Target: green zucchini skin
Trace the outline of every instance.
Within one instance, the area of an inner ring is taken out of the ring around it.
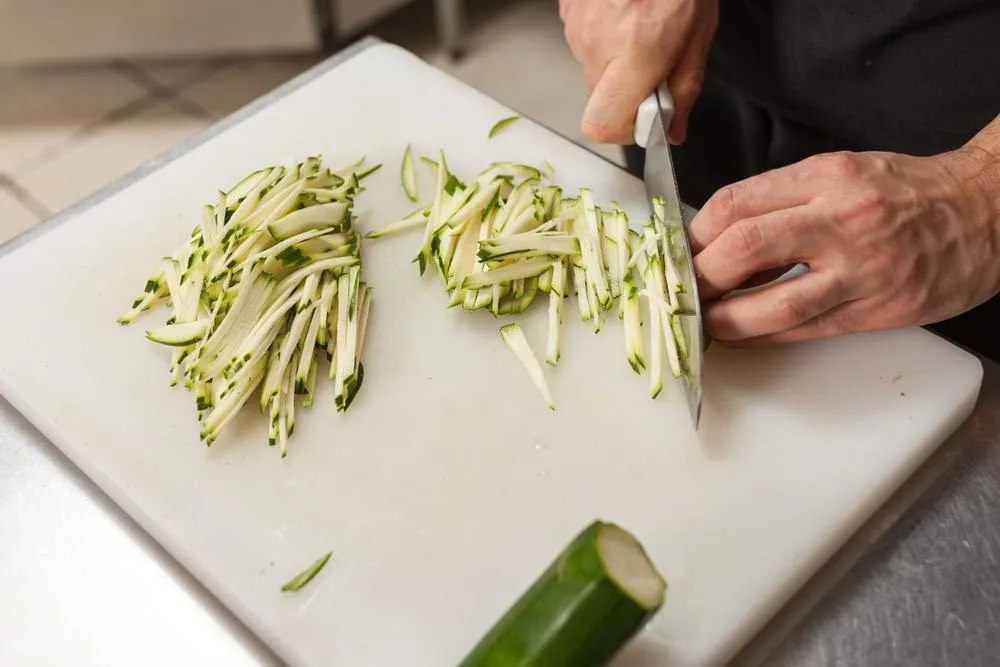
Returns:
[[[653,607],[645,608],[620,588],[609,575],[599,549],[599,538],[604,529],[622,530],[612,524],[596,521],[582,531],[575,538],[460,663],[458,667],[596,667],[607,664],[647,623],[662,605],[662,597]]]

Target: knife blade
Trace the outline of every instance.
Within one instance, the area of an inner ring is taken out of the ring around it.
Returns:
[[[686,221],[681,208],[681,202],[668,141],[666,136],[674,111],[673,99],[665,83],[661,83],[653,93],[643,101],[637,112],[634,135],[636,143],[645,149],[644,183],[652,215],[657,215],[653,202],[659,197],[663,200],[662,220],[672,242],[668,244],[682,290],[678,296],[680,330],[685,339],[686,354],[681,358],[682,380],[694,427],[697,431],[700,422],[703,384],[703,360],[706,342],[703,329],[700,303]],[[672,335],[672,331],[664,331],[664,335]]]

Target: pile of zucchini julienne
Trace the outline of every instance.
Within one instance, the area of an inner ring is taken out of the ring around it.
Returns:
[[[679,226],[665,224],[663,199],[653,200],[653,212],[640,233],[630,227],[626,213],[616,204],[605,210],[595,204],[591,190],[583,187],[575,198],[565,197],[560,186],[546,183],[541,169],[517,163],[493,163],[468,184],[449,171],[443,151],[436,159],[420,158],[436,170],[434,200],[397,222],[367,234],[370,239],[419,227],[425,231],[415,261],[422,275],[429,265],[438,273],[449,295],[448,306],[473,310],[484,309],[497,316],[521,314],[541,295],[548,295],[548,336],[545,361],[554,367],[560,360],[564,301],[573,292],[581,320],[590,322],[597,333],[615,308],[623,323],[626,360],[637,374],[649,370],[651,396],[655,398],[663,390],[663,352],[674,377],[686,378],[688,349],[679,317],[691,309],[676,270],[683,254],[671,231]],[[502,337],[527,369],[551,409],[555,406],[541,367],[516,322],[500,328]],[[406,147],[401,167],[403,188],[412,201],[418,200],[412,148]],[[650,339],[648,364],[643,340],[640,296],[646,296]]]
[[[342,168],[324,169],[320,157],[310,157],[299,163],[263,169],[250,174],[203,209],[201,222],[175,253],[162,259],[159,269],[146,283],[144,291],[118,321],[124,325],[159,303],[167,302],[173,310],[164,325],[147,331],[148,339],[174,348],[169,370],[172,386],[183,378],[184,386],[194,392],[202,439],[209,446],[259,387],[259,410],[269,414],[269,443],[279,445],[282,458],[294,429],[296,397],[307,407],[313,402],[319,354],[330,359],[329,377],[334,383],[336,408],[346,411],[362,384],[365,370],[360,362],[371,295],[370,287],[361,280],[360,236],[354,229],[353,200],[363,189],[361,182],[381,165],[363,169],[364,159]]]

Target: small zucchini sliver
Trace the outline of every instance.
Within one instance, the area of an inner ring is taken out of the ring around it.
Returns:
[[[412,146],[408,144],[403,154],[401,166],[401,182],[405,193],[411,201],[416,202],[418,197],[417,193],[416,174],[413,161],[413,157]]]
[[[324,567],[332,556],[332,551],[326,553],[304,570],[283,585],[280,589],[284,592],[295,592],[301,589],[313,579]]]
[[[644,627],[663,606],[667,585],[641,544],[632,534],[614,523],[594,521],[576,536],[460,662],[458,667],[481,667],[502,665],[607,665]]]
[[[512,115],[499,120],[489,129],[488,138],[493,138],[501,131],[515,122],[520,119],[520,115]]]

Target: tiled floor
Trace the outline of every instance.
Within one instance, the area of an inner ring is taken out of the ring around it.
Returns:
[[[59,211],[236,110],[320,61],[319,55],[158,62],[117,62],[108,64],[0,70],[0,243]],[[383,39],[400,44],[466,82],[573,139],[582,140],[577,126],[587,98],[582,75],[564,41],[555,1],[540,0],[468,3],[466,57],[454,64],[439,53],[432,15],[421,2],[376,26],[372,31]],[[621,162],[617,148],[591,146],[614,161]]]

